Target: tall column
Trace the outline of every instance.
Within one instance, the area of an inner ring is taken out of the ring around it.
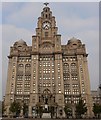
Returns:
[[[60,108],[58,107],[58,114],[57,115],[61,117],[63,117],[65,116],[64,111],[64,88],[63,75],[63,70],[62,59],[62,55],[60,54],[55,54],[55,74],[56,88],[56,101],[59,107],[60,106]],[[61,109],[63,114],[62,116],[60,116],[59,111],[60,109]],[[58,72],[58,69],[60,69],[60,72]]]
[[[93,113],[92,115],[92,101],[90,91],[90,82],[88,68],[87,57],[83,55],[77,55],[78,68],[79,76],[80,90],[81,97],[85,100],[86,100],[87,110],[88,108],[87,112],[87,116],[89,117],[92,117]],[[82,83],[83,81],[83,85],[82,87]]]
[[[39,60],[38,56],[39,57],[38,55],[32,55],[32,59],[31,68],[31,79],[30,86],[31,84],[30,93],[30,97],[29,110],[29,116],[32,117],[32,107],[36,106],[36,105],[38,101],[38,70],[39,72],[38,67],[39,63],[38,58]]]
[[[9,58],[8,69],[7,80],[6,89],[5,100],[5,104],[4,102],[6,109],[6,113],[7,117],[9,114],[10,100],[10,90],[11,86],[10,88],[12,77],[12,71],[11,73],[12,65],[12,58]]]
[[[92,117],[93,115],[92,109],[93,105],[92,99],[91,97],[91,93],[90,89],[91,91],[90,86],[90,82],[88,68],[87,57],[85,55],[84,60],[84,74],[86,75],[84,75],[86,83],[86,98],[88,110],[87,113],[88,113],[88,117]]]

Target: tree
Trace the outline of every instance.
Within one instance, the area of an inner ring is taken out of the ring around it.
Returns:
[[[76,111],[76,116],[80,118],[82,118],[82,115],[86,113],[87,111],[86,103],[84,103],[82,99],[80,99],[78,104],[76,105],[76,109],[75,113]]]
[[[93,111],[96,118],[99,118],[101,113],[101,105],[100,105],[96,103],[94,103],[93,107]]]
[[[25,102],[23,105],[23,115],[27,117],[28,115],[28,104],[27,106]]]
[[[54,106],[50,106],[49,109],[50,114],[51,112],[51,117],[52,119],[55,113],[55,111]]]
[[[19,115],[21,110],[21,106],[19,102],[15,102],[15,100],[12,104],[11,102],[11,105],[9,109],[13,114],[13,116],[18,116]]]
[[[6,108],[4,106],[4,101],[2,101],[2,114],[3,116],[6,110]]]
[[[72,115],[72,111],[68,104],[66,104],[64,108],[65,113],[67,118],[70,118],[68,117]]]
[[[42,106],[37,104],[36,106],[36,110],[37,116],[39,113],[40,119],[42,116],[43,110]]]

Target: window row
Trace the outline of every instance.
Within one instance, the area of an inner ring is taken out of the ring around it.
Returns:
[[[78,78],[77,74],[72,74],[72,76],[71,76],[73,80],[77,80]]]
[[[70,89],[65,89],[65,94],[71,94],[71,93]]]
[[[63,76],[64,78],[64,80],[69,80],[70,79],[70,75],[69,76],[68,74]]]
[[[64,84],[64,87],[70,87],[70,84]]]
[[[47,61],[54,60],[54,57],[50,57],[48,56],[46,57],[40,57],[40,59],[38,60],[43,61]]]
[[[24,94],[30,94],[30,92],[24,92]],[[15,92],[18,94],[22,94],[22,92]]]
[[[50,73],[50,72],[54,73],[54,70],[50,71],[49,71],[46,70],[42,72],[45,73]]]
[[[22,80],[24,78],[26,80],[30,80],[31,78],[31,76],[29,75],[24,75],[26,76],[20,75],[18,75],[17,78],[17,80]]]
[[[78,87],[78,84],[72,84],[72,87]]]
[[[25,84],[24,87],[28,87],[29,89],[30,85],[29,84]]]
[[[64,93],[65,91],[65,94],[69,95],[68,94],[79,94],[79,90],[77,89],[73,89],[72,93],[71,93],[70,89],[65,89]]]
[[[76,61],[76,58],[74,57],[63,57],[63,61]]]
[[[43,83],[43,87],[50,87],[52,85],[49,83]]]
[[[17,88],[21,88],[22,86],[22,84],[17,84]]]
[[[31,62],[31,58],[18,58],[18,61],[21,62]]]
[[[70,101],[66,100],[65,99],[65,103],[69,103],[74,104],[72,103],[76,104],[79,103],[79,100],[74,100],[72,101],[68,100]]]
[[[48,77],[43,77],[43,80],[50,80],[50,77],[46,78]],[[41,77],[41,79],[42,79],[42,78]]]
[[[43,86],[51,86],[51,83],[44,83]],[[39,86],[41,87],[42,85],[40,82]],[[55,86],[54,82],[53,84],[52,82],[52,86]]]
[[[77,89],[73,89],[73,92],[71,93],[75,94],[79,94],[79,90]]]
[[[24,92],[30,92],[30,89],[24,89]]]
[[[31,75],[25,75],[25,80],[30,80],[31,79]]]

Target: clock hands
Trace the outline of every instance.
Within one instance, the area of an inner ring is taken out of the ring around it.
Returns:
[[[45,29],[49,29],[50,27],[50,23],[48,22],[44,22],[43,25],[44,30]]]

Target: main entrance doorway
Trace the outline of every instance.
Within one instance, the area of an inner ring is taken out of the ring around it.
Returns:
[[[42,117],[45,118],[56,118],[57,116],[57,106],[58,106],[56,102],[55,101],[55,94],[52,94],[50,90],[49,89],[45,89],[42,94],[39,95],[39,101],[36,105],[35,107],[36,111],[36,116],[42,118]]]

